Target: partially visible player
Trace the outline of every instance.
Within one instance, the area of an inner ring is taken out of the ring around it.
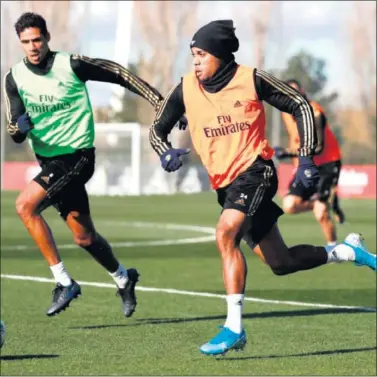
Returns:
[[[54,206],[72,233],[75,243],[89,253],[109,274],[115,282],[122,301],[124,316],[129,317],[134,312],[136,305],[135,288],[139,274],[135,268],[126,269],[116,258],[108,241],[97,232],[91,217],[88,197],[85,186],[94,173],[95,165],[95,151],[94,144],[95,132],[92,108],[86,86],[88,80],[117,84],[143,97],[158,109],[163,99],[159,92],[124,67],[112,61],[86,57],[58,51],[51,51],[49,47],[50,35],[43,17],[34,13],[23,13],[15,24],[16,32],[26,57],[14,65],[4,78],[4,92],[8,122],[7,131],[16,143],[21,143],[27,138],[42,170],[21,192],[16,201],[16,210],[26,228],[41,252],[50,268],[56,282],[51,305],[47,312],[47,316],[52,316],[66,309],[72,300],[82,292],[80,286],[69,274],[60,256],[51,231],[42,214],[47,207]]]
[[[239,42],[231,20],[217,20],[209,23],[198,30],[192,38],[190,46],[193,59],[193,71],[187,73],[169,93],[163,103],[150,130],[151,146],[159,156],[163,169],[168,172],[177,171],[182,165],[181,156],[190,152],[187,148],[175,149],[167,138],[178,119],[185,113],[193,145],[209,175],[212,187],[217,192],[217,199],[222,209],[216,228],[216,243],[222,262],[228,312],[224,326],[214,338],[201,346],[200,351],[207,355],[223,354],[231,349],[242,349],[246,342],[246,334],[242,324],[242,309],[246,284],[247,264],[240,247],[240,242],[243,237],[249,246],[259,254],[276,275],[285,275],[315,268],[333,262],[352,261],[376,271],[376,256],[367,251],[359,235],[351,233],[341,245],[324,247],[305,244],[290,246],[285,244],[277,223],[283,211],[273,200],[279,184],[272,157],[274,153],[265,136],[266,119],[263,100],[282,111],[294,114],[300,138],[298,174],[295,179],[306,187],[315,187],[319,178],[317,168],[312,158],[317,142],[312,109],[306,99],[288,85],[266,72],[237,64],[233,53],[238,50]]]
[[[1,349],[5,341],[6,332],[6,328],[4,323],[1,319],[0,322],[0,347]]]
[[[322,107],[316,101],[309,101],[313,109],[318,140],[313,159],[318,168],[320,179],[317,188],[306,189],[302,184],[296,183],[295,174],[294,174],[290,183],[288,193],[283,200],[283,208],[286,214],[296,214],[312,210],[316,219],[319,223],[322,229],[328,245],[335,245],[337,240],[336,231],[336,227],[330,215],[331,208],[334,212],[334,216],[338,222],[342,224],[345,220],[345,215],[340,207],[337,192],[337,188],[341,167],[341,153],[339,144],[329,124],[325,113]],[[282,113],[282,118],[289,137],[289,148],[275,147],[275,155],[279,160],[291,158],[295,169],[297,169],[298,163],[298,149],[300,145],[300,138],[298,134],[296,122],[293,116],[288,113]],[[286,83],[296,90],[303,96],[307,98],[306,94],[300,83],[296,80],[287,80]]]

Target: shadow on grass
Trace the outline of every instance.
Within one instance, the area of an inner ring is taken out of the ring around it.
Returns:
[[[334,314],[353,314],[358,313],[362,314],[369,313],[361,309],[330,308],[324,308],[320,309],[299,310],[287,311],[275,311],[255,313],[244,313],[243,319],[280,318],[299,317]],[[225,315],[218,315],[214,316],[191,317],[183,318],[156,318],[136,319],[135,322],[118,324],[99,325],[77,326],[69,328],[71,329],[95,329],[138,326],[145,325],[152,325],[182,323],[190,322],[207,321],[218,320],[225,321],[226,317]]]
[[[53,354],[41,354],[39,355],[12,355],[0,356],[0,360],[3,361],[26,360],[31,359],[42,359],[55,358],[59,357],[59,355]]]
[[[332,350],[324,351],[320,351],[304,353],[293,354],[283,355],[270,355],[258,356],[236,357],[226,357],[217,358],[217,360],[225,361],[240,360],[266,359],[284,358],[295,357],[319,356],[342,354],[371,351],[376,351],[377,347],[364,347],[366,348],[344,349]]]

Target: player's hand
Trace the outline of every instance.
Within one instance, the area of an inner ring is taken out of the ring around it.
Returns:
[[[314,162],[312,157],[308,156],[299,156],[299,165],[297,169],[295,183],[300,183],[306,188],[312,188],[316,187],[319,181],[319,176],[318,169]]]
[[[190,149],[173,149],[173,148],[165,152],[160,156],[161,164],[164,170],[168,172],[173,172],[177,170],[182,166],[182,162],[180,158],[180,156],[190,153]]]
[[[275,153],[275,157],[279,160],[286,158],[290,157],[289,156],[287,152],[283,147],[278,146],[273,148]]]
[[[186,116],[183,115],[179,120],[178,122],[178,126],[179,130],[185,130],[187,128],[188,122]]]
[[[17,127],[20,133],[26,135],[34,126],[28,113],[24,113],[24,114],[17,118]]]

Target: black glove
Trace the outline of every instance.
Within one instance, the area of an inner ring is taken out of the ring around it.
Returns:
[[[26,113],[17,118],[17,127],[20,133],[26,135],[34,126],[28,113]]]
[[[174,149],[172,148],[165,152],[160,156],[161,164],[164,170],[168,172],[172,172],[177,170],[182,166],[182,162],[180,158],[181,155],[189,154],[190,150],[191,149]]]
[[[316,187],[319,181],[319,176],[318,169],[314,162],[312,157],[306,156],[298,156],[299,164],[297,169],[295,183],[300,183],[306,188],[312,188]]]

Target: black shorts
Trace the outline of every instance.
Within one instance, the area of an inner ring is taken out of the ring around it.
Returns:
[[[308,189],[301,185],[303,184],[295,184],[294,182],[297,175],[294,175],[290,183],[289,188],[288,195],[294,195],[300,197],[304,201],[308,201],[315,193],[318,200],[325,203],[329,203],[332,199],[339,179],[341,168],[341,161],[335,161],[318,166],[319,175],[320,177],[318,185],[316,188]]]
[[[278,188],[278,180],[276,170],[272,160],[264,160],[259,157],[247,170],[239,175],[232,183],[225,187],[217,190],[218,202],[224,209],[235,209],[240,211],[247,215],[243,229],[244,233],[249,235],[248,245],[251,237],[253,245],[258,244],[270,230],[277,220],[284,212],[273,200]]]
[[[92,176],[94,172],[95,162],[95,147],[88,149],[83,149],[71,154],[62,155],[48,158],[36,155],[42,171],[33,179],[47,191],[47,198],[38,206],[39,213],[51,205],[56,208],[64,220],[71,211],[76,211],[81,214],[90,215],[90,210],[88,197],[85,186]]]

